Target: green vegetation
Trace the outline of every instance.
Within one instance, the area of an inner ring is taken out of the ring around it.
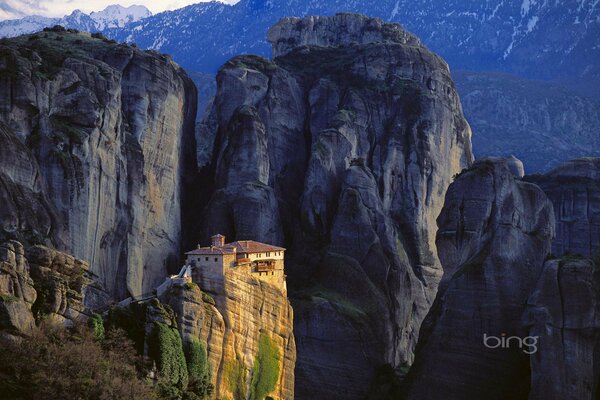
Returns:
[[[149,344],[149,352],[152,359],[156,361],[161,380],[164,384],[174,386],[180,389],[186,388],[188,384],[188,374],[186,361],[183,349],[181,337],[177,329],[170,327],[163,323],[155,322],[154,327]]]
[[[109,399],[158,400],[153,388],[145,381],[144,372],[136,368],[142,361],[133,349],[131,342],[126,339],[122,331],[116,330],[109,331],[105,340],[101,342],[97,341],[92,330],[83,325],[77,326],[71,330],[56,329],[43,325],[30,336],[17,341],[0,338],[0,352],[2,359],[0,366],[0,397],[4,399],[75,399],[86,400]]]
[[[251,400],[264,400],[269,393],[274,390],[278,381],[280,372],[280,363],[281,355],[278,347],[274,341],[262,332],[259,339],[259,344],[258,353],[255,359],[251,387]]]
[[[186,282],[183,286],[185,290],[187,290],[191,291],[199,287],[198,286],[196,283],[192,282]]]
[[[104,340],[105,336],[105,332],[104,323],[102,316],[96,313],[94,313],[88,320],[88,325],[92,331],[94,338],[99,341]]]
[[[226,383],[230,390],[233,394],[235,400],[246,400],[246,387],[247,383],[246,378],[246,370],[241,360],[235,360],[226,362],[224,368],[225,379]]]
[[[20,301],[19,300],[16,296],[6,293],[0,293],[0,301],[7,303]]]
[[[203,302],[210,304],[214,306],[216,304],[214,298],[208,294],[204,292],[202,292],[202,298]]]
[[[205,345],[196,340],[192,340],[187,346],[186,351],[186,356],[189,379],[188,391],[192,392],[200,398],[204,398],[211,395],[214,390],[214,387],[211,382],[212,378],[211,369],[208,360],[207,350]]]
[[[145,321],[146,307],[143,305],[137,305],[133,304],[128,307],[114,307],[109,310],[108,316],[106,324],[107,329],[120,329],[124,331],[129,339],[133,342],[135,347],[139,354],[143,354],[144,350],[145,330]]]

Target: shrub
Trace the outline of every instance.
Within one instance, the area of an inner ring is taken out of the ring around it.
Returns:
[[[109,310],[108,317],[106,325],[108,329],[121,329],[126,333],[128,338],[134,342],[136,350],[141,354],[144,352],[145,326],[144,316],[146,312],[144,305],[131,305],[128,307],[114,307]]]
[[[108,399],[156,400],[154,392],[135,367],[139,357],[133,352],[129,341],[112,342],[115,347],[105,347],[96,341],[91,330],[84,326],[77,326],[72,332],[61,329],[56,330],[43,326],[30,336],[19,341],[0,339],[0,352],[2,359],[0,366],[0,398],[7,399],[79,399],[83,400]]]
[[[100,341],[105,339],[105,335],[104,322],[102,316],[96,313],[94,313],[88,320],[88,325],[91,329],[96,340]]]
[[[206,303],[208,303],[214,306],[216,304],[214,298],[208,294],[204,292],[202,292],[202,300]]]
[[[92,33],[91,36],[92,38],[104,40],[107,39],[103,34],[99,32],[94,32],[96,33]]]
[[[192,340],[188,345],[186,349],[186,356],[189,379],[189,383],[188,390],[194,394],[199,398],[203,398],[212,394],[214,387],[211,382],[212,378],[208,357],[205,345],[196,340]]]
[[[186,282],[184,285],[184,289],[187,290],[193,290],[199,286],[193,282]]]
[[[274,390],[278,381],[280,372],[280,360],[281,356],[278,346],[266,334],[262,333],[259,339],[259,344],[258,353],[255,359],[253,370],[253,374],[251,388],[251,394],[250,398],[253,400],[263,400],[268,394]]]
[[[66,32],[66,29],[63,27],[59,25],[54,25],[56,26],[44,28],[43,31],[46,32],[56,32],[54,33]]]
[[[177,329],[170,327],[163,323],[155,322],[152,334],[150,338],[149,347],[150,356],[157,364],[161,380],[166,384],[175,386],[180,389],[186,388],[188,384],[188,376],[187,365],[183,349],[181,337]]]

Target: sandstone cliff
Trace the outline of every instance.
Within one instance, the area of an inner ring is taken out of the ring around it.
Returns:
[[[422,328],[415,362],[407,379],[409,399],[460,399],[471,398],[504,399],[591,399],[598,395],[598,345],[600,341],[598,278],[597,267],[589,260],[571,258],[543,261],[549,255],[554,226],[553,207],[541,189],[533,184],[518,180],[511,172],[506,159],[485,159],[476,162],[472,168],[460,175],[447,191],[446,202],[438,220],[439,229],[436,241],[444,275],[436,300]]]
[[[6,205],[1,212],[1,238],[18,239],[30,244],[48,244],[86,261],[115,299],[148,292],[165,276],[170,265],[176,266],[181,249],[182,213],[186,205],[182,192],[190,176],[186,166],[193,166],[195,140],[193,131],[196,97],[195,88],[184,72],[167,57],[154,52],[144,52],[97,37],[57,29],[32,35],[0,41],[0,146],[1,150],[0,196]]]
[[[544,175],[534,175],[526,177],[527,180],[540,186],[553,203],[556,221],[556,235],[552,245],[552,251],[554,255],[561,256],[566,253],[578,254],[588,257],[595,257],[600,255],[600,158],[581,158],[564,163]]]
[[[341,14],[331,17],[286,18],[271,29],[268,36],[278,57],[271,61],[255,56],[240,56],[229,61],[219,70],[217,95],[211,110],[200,126],[198,159],[205,189],[202,237],[219,232],[233,239],[254,239],[288,247],[286,263],[292,299],[296,313],[295,328],[298,350],[296,397],[301,398],[363,397],[377,367],[388,365],[395,367],[410,364],[420,324],[431,304],[442,272],[435,249],[435,219],[442,207],[444,194],[454,175],[471,163],[470,131],[445,62],[422,46],[416,38],[396,25],[357,15]]]
[[[159,325],[178,330],[184,351],[195,343],[206,355],[209,382],[215,387],[210,398],[240,400],[263,398],[267,395],[276,400],[290,400],[294,398],[294,370],[296,358],[296,349],[293,331],[293,312],[284,290],[245,274],[230,270],[222,280],[205,280],[201,290],[197,284],[176,279],[168,279],[161,287],[159,297],[142,303],[128,305],[129,309],[114,309],[110,312],[109,321],[119,327],[131,327],[131,319],[140,321],[133,324],[139,328],[129,329],[130,335],[136,338],[136,330],[141,333],[139,349],[152,358],[152,338]],[[125,318],[119,317],[119,313],[125,313]]]

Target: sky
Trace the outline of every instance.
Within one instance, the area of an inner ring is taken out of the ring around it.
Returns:
[[[87,13],[94,11],[99,11],[112,4],[119,4],[123,6],[138,5],[144,5],[153,13],[157,13],[166,10],[171,10],[208,0],[82,0],[0,0],[0,20],[21,18],[30,15],[40,15],[50,17],[61,17],[70,13],[76,9],[79,9]],[[237,0],[221,0],[222,2],[232,4]]]

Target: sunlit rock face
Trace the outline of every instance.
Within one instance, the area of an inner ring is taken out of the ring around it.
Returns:
[[[57,30],[5,40],[0,43],[0,136],[2,152],[0,197],[8,204],[1,212],[1,237],[23,240],[30,244],[48,244],[89,262],[92,271],[115,299],[148,292],[163,279],[172,263],[175,267],[180,253],[185,183],[194,172],[194,148],[195,88],[184,72],[168,58],[155,52],[145,52],[100,38]]]

